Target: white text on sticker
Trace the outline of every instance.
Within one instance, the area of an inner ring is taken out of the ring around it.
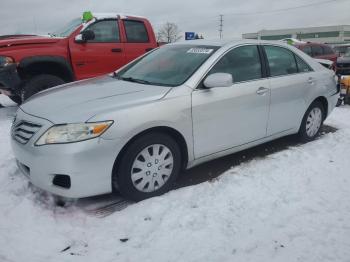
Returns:
[[[210,54],[213,50],[214,49],[198,48],[192,48],[188,50],[187,53],[200,54]]]

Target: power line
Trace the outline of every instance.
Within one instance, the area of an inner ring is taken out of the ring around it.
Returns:
[[[266,11],[261,11],[242,13],[243,12],[237,13],[225,13],[225,15],[234,15],[239,16],[261,14],[267,14],[271,13],[282,12],[292,10],[299,9],[307,7],[316,6],[330,3],[334,3],[344,1],[350,1],[348,0],[325,0],[327,1],[316,2],[303,5],[285,8],[277,9]]]
[[[220,18],[219,23],[220,21],[219,26],[219,36],[221,40],[223,37],[223,16],[221,13]]]

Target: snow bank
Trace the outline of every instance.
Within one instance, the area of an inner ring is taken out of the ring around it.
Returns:
[[[0,261],[25,261],[29,262],[70,261],[229,261],[350,261],[350,175],[348,161],[350,154],[350,107],[343,107],[335,110],[326,123],[339,128],[337,132],[328,134],[313,142],[278,152],[262,159],[258,159],[236,166],[213,181],[176,190],[162,196],[141,202],[104,218],[98,218],[85,214],[76,204],[66,208],[55,207],[51,196],[32,188],[25,179],[17,170],[9,143],[9,134],[11,119],[14,109],[0,109]]]

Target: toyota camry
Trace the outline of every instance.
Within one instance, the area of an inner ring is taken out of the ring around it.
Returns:
[[[137,201],[162,194],[169,190],[181,171],[210,160],[242,150],[286,135],[297,134],[302,141],[310,141],[316,137],[324,120],[333,110],[339,95],[333,73],[296,48],[282,43],[247,40],[226,42],[196,40],[166,45],[148,53],[110,75],[68,84],[47,90],[33,96],[18,109],[11,131],[12,146],[19,168],[34,185],[56,195],[72,198],[79,198],[117,191],[127,198]]]

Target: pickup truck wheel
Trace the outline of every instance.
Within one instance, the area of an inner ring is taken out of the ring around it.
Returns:
[[[150,133],[136,139],[131,143],[123,154],[116,171],[113,175],[112,182],[113,189],[120,192],[122,196],[132,200],[137,201],[160,195],[168,191],[178,176],[181,168],[181,152],[179,146],[173,138],[163,133]]]
[[[56,86],[60,85],[65,83],[66,82],[62,79],[58,77],[53,75],[43,74],[44,75],[39,75],[35,76],[32,78],[25,84],[22,95],[22,100],[24,101],[26,100],[33,95],[39,92],[50,88]]]
[[[306,112],[303,118],[302,123],[300,127],[299,133],[299,137],[302,142],[308,142],[314,139],[318,134],[325,118],[324,114],[324,110],[323,106],[320,102],[316,101],[316,102],[312,103]]]

